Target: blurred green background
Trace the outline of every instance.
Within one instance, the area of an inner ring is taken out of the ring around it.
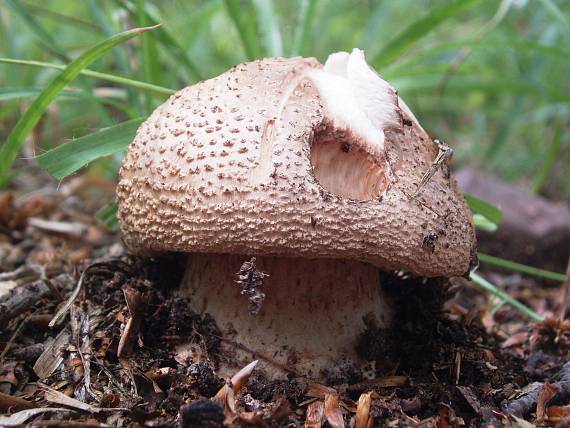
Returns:
[[[532,190],[557,199],[570,199],[570,0],[397,0],[210,0],[157,0],[153,1],[99,0],[0,0],[0,57],[67,64],[97,42],[126,29],[160,23],[162,27],[121,44],[91,65],[89,69],[176,89],[221,73],[234,64],[261,56],[294,55],[315,56],[323,62],[330,52],[363,48],[370,63],[398,90],[431,135],[455,147],[455,167],[470,164],[509,180],[521,181]],[[42,153],[66,141],[133,118],[147,116],[167,95],[81,75],[56,98],[24,147],[22,158]],[[60,71],[43,67],[0,63],[0,139],[2,143],[33,99]],[[117,171],[120,155],[91,164],[91,173],[113,178]],[[34,160],[19,160],[16,166],[21,169]]]

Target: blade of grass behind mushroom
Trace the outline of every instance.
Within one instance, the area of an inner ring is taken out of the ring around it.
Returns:
[[[544,316],[540,315],[530,308],[517,300],[513,298],[503,291],[496,287],[496,286],[474,272],[470,272],[470,278],[473,283],[483,290],[498,297],[524,315],[535,321],[540,322],[545,320]]]
[[[18,14],[34,34],[39,42],[53,55],[64,61],[69,61],[69,58],[65,50],[60,47],[50,32],[45,29],[38,21],[35,16],[31,14],[19,0],[6,0],[6,4],[17,14]]]
[[[395,37],[386,43],[382,49],[374,56],[371,62],[377,69],[382,68],[383,66],[391,63],[413,46],[416,41],[428,34],[444,22],[469,8],[477,3],[475,0],[458,0],[450,4],[446,4],[432,10],[406,28]]]
[[[491,222],[497,225],[501,224],[502,217],[502,213],[500,209],[494,205],[489,202],[468,193],[464,193],[464,196],[470,208],[473,213],[482,215],[486,218]]]
[[[117,152],[124,150],[132,140],[136,130],[142,121],[142,118],[136,118],[118,124],[111,127],[105,128],[63,144],[37,157],[39,165],[56,178],[61,180],[91,162],[101,157],[108,156]]]
[[[494,256],[479,252],[478,253],[478,257],[481,262],[508,270],[522,273],[540,278],[563,282],[566,280],[566,275],[557,272],[553,272],[504,259]]]
[[[203,79],[203,74],[197,65],[189,56],[186,49],[179,43],[170,30],[168,26],[163,26],[152,33],[152,37],[158,41],[164,49],[177,63],[181,63],[190,78],[189,81],[192,82],[198,81]],[[150,2],[142,2],[142,4],[136,4],[131,1],[123,0],[115,0],[116,3],[132,13],[137,15],[142,15],[149,22],[163,22],[163,19],[158,8]]]
[[[552,132],[552,136],[545,155],[538,172],[534,177],[531,190],[535,193],[539,193],[544,186],[552,171],[560,154],[562,147],[562,140],[564,132],[563,122],[559,118],[554,125]]]
[[[160,95],[167,96],[173,94],[175,91],[169,88],[151,84],[147,82],[137,80],[117,75],[95,71],[86,68],[81,70],[79,74],[85,76],[121,85],[138,89],[142,91],[153,93]],[[51,68],[59,70],[64,70],[67,65],[63,65],[40,61],[30,60],[26,60],[11,58],[4,58],[0,58],[0,63],[29,66],[43,68]]]
[[[569,258],[566,270],[566,278],[562,285],[561,296],[561,300],[559,316],[559,320],[562,322],[566,317],[566,313],[570,305],[570,256]]]
[[[283,56],[283,44],[280,29],[274,7],[274,0],[252,0],[253,7],[254,7],[259,15],[260,20],[265,24],[261,26],[260,31],[263,37],[265,47],[264,51],[266,55],[276,57]]]
[[[543,6],[546,11],[559,23],[559,27],[564,31],[566,40],[570,42],[570,22],[566,16],[562,12],[558,6],[551,0],[538,0]]]
[[[117,212],[118,208],[116,203],[117,202],[113,201],[99,209],[96,214],[96,218],[102,222],[110,231],[117,232],[120,227],[119,221],[117,217]]]
[[[5,142],[0,149],[0,177],[3,177],[9,170],[12,164],[16,158],[25,139],[39,121],[49,105],[67,84],[71,82],[80,72],[83,69],[110,50],[116,45],[152,29],[156,27],[150,27],[148,28],[137,28],[120,33],[110,38],[98,43],[94,46],[86,51],[71,63],[47,86],[26,111],[9,134]]]
[[[238,32],[248,59],[253,60],[262,56],[262,52],[258,40],[258,20],[256,17],[256,12],[252,5],[252,0],[246,0],[245,5],[231,0],[224,0],[224,3],[229,16],[233,22]]]
[[[70,58],[67,52],[51,34],[29,9],[29,6],[19,0],[8,0],[7,3],[15,13],[21,17],[26,26],[28,26],[35,35],[38,41],[46,47],[50,53],[65,62],[69,62]],[[111,116],[109,112],[99,104],[96,99],[92,99],[89,103],[90,105],[104,121],[104,123],[111,123]],[[82,87],[85,92],[91,93],[94,87],[90,82],[79,79],[78,85]]]
[[[299,24],[294,38],[294,42],[290,54],[293,55],[304,55],[306,52],[309,37],[313,29],[313,22],[318,1],[319,0],[301,0],[299,10]]]

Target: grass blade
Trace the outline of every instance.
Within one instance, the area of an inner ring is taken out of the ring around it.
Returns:
[[[261,27],[261,32],[265,40],[265,53],[272,57],[283,56],[283,46],[282,39],[278,23],[277,17],[275,13],[273,0],[253,0],[253,4],[260,17],[261,22],[265,23]]]
[[[31,97],[36,95],[41,92],[41,88],[14,87],[5,87],[0,89],[0,102],[13,100],[18,99]]]
[[[465,193],[464,196],[469,206],[474,213],[479,214],[483,216],[493,223],[499,225],[502,219],[502,213],[500,209],[492,204],[482,199],[478,198],[471,194]]]
[[[175,91],[175,90],[152,84],[116,75],[94,71],[87,69],[82,69],[79,74],[86,76],[135,88],[145,91],[162,95],[172,95]],[[0,57],[0,63],[23,65],[37,67],[50,68],[63,70],[68,66],[39,61],[14,59],[10,58],[4,58]]]
[[[473,217],[473,222],[475,226],[477,229],[489,232],[494,232],[498,229],[498,225],[495,223],[491,221],[486,217],[480,214],[474,213],[472,219]]]
[[[191,60],[186,51],[173,35],[172,35],[167,26],[165,26],[158,29],[152,33],[152,37],[161,43],[166,49],[172,58],[184,64],[186,70],[194,81],[198,81],[203,79],[202,74],[197,65]],[[148,22],[161,22],[162,20],[155,6],[146,2],[143,7],[137,9],[133,3],[128,1],[118,0],[117,4],[134,14],[142,13]]]
[[[73,173],[94,160],[126,149],[134,137],[137,129],[143,119],[137,118],[116,125],[111,127],[102,129],[93,133],[68,142],[57,147],[41,155],[36,158],[40,166],[48,172],[52,176],[60,180]]]
[[[258,34],[257,21],[254,8],[252,8],[249,0],[246,2],[249,7],[244,7],[241,1],[237,0],[223,0],[230,17],[237,29],[248,59],[253,60],[261,57],[261,50],[258,41]]]
[[[86,3],[92,20],[97,23],[98,26],[103,33],[104,37],[110,37],[118,31],[115,28],[111,16],[105,12],[105,7],[99,0],[87,0]],[[131,76],[133,75],[131,65],[128,60],[128,50],[126,45],[119,45],[111,52],[119,71],[123,74]],[[143,114],[143,110],[142,101],[133,87],[128,87],[127,89],[129,105],[138,110],[139,114]]]
[[[304,55],[306,52],[308,42],[312,27],[312,25],[315,15],[317,0],[300,0],[300,11],[299,26],[294,41],[294,47],[290,55]]]
[[[537,322],[541,322],[544,321],[544,317],[537,313],[532,309],[512,297],[485,279],[474,272],[470,272],[470,277],[471,281],[483,290],[497,297],[517,310],[524,315]]]
[[[447,84],[446,94],[456,96],[476,92],[486,93],[493,96],[497,94],[510,94],[518,96],[528,95],[538,100],[547,100],[553,102],[570,102],[570,95],[562,91],[558,88],[543,82],[536,82],[529,79],[518,79],[515,77],[508,79],[502,77],[489,79],[471,75],[462,75],[456,77]],[[403,76],[402,78],[396,77],[391,79],[392,85],[402,92],[413,92],[418,95],[423,94],[432,95],[434,91],[440,87],[441,81],[441,76],[437,75],[427,75],[409,77]]]
[[[390,75],[397,76],[401,73],[409,72],[410,69],[416,68],[417,64],[423,61],[431,61],[442,54],[448,53],[466,48],[475,49],[480,49],[484,51],[494,50],[499,48],[506,52],[511,49],[516,51],[520,55],[532,53],[547,55],[554,58],[547,58],[548,60],[557,59],[559,58],[565,60],[570,57],[570,50],[555,46],[536,42],[527,38],[512,38],[505,37],[501,38],[467,39],[436,44],[429,47],[422,48],[414,52],[414,55],[409,57],[404,61],[400,61],[391,65],[386,66],[383,70],[383,74],[386,76]]]
[[[548,178],[558,159],[560,151],[562,147],[562,139],[564,128],[562,125],[562,121],[559,120],[555,125],[551,142],[547,150],[546,156],[537,175],[536,175],[532,185],[532,191],[535,193],[539,193]]]
[[[140,41],[141,43],[139,56],[141,65],[141,80],[149,82],[157,82],[160,71],[159,53],[154,39],[147,34],[141,36]],[[157,24],[148,18],[144,11],[145,5],[145,0],[136,0],[136,6],[135,17],[137,26],[142,27]],[[149,113],[152,109],[152,99],[149,93],[144,93],[144,102],[145,112]]]
[[[138,115],[134,114],[129,104],[118,101],[117,100],[121,95],[119,90],[117,94],[115,94],[109,90],[107,95],[93,95],[87,92],[69,88],[60,92],[57,99],[74,100],[74,101],[83,100],[94,101],[102,105],[106,105],[111,106],[123,111],[131,117],[135,117]],[[42,92],[43,88],[27,87],[10,87],[6,88],[0,88],[0,102],[2,102],[37,96]],[[0,114],[4,114],[3,110]]]
[[[529,275],[550,280],[562,282],[566,281],[566,276],[563,274],[549,271],[518,263],[482,253],[478,252],[478,256],[479,260],[484,263],[509,270],[523,273]]]
[[[51,34],[47,31],[39,23],[33,15],[29,13],[25,7],[21,4],[19,0],[5,0],[9,7],[21,17],[36,36],[42,45],[44,46],[53,54],[64,61],[68,62],[69,59],[64,50],[61,49],[53,38]]]
[[[120,224],[117,215],[118,208],[116,203],[114,201],[102,207],[96,214],[96,218],[100,220],[109,230],[113,232],[117,232],[120,228]]]
[[[539,0],[547,11],[553,16],[553,18],[557,20],[561,25],[566,37],[569,38],[570,36],[570,24],[567,18],[558,7],[552,0]]]
[[[67,24],[83,30],[94,32],[100,32],[98,26],[87,20],[77,17],[71,15],[67,15],[53,10],[41,5],[35,4],[31,4],[26,1],[26,8],[34,14],[38,15],[42,15],[51,20],[58,22],[62,24]]]
[[[30,107],[23,115],[9,134],[7,139],[0,149],[0,177],[2,177],[7,173],[15,159],[25,139],[39,121],[49,105],[63,89],[68,84],[76,77],[80,74],[81,70],[103,55],[115,46],[142,33],[155,28],[156,27],[149,27],[147,28],[137,28],[123,32],[102,41],[97,44],[82,54],[65,68],[42,92],[35,100]]]
[[[50,52],[61,60],[66,63],[71,61],[66,52],[52,36],[50,32],[44,28],[38,20],[27,10],[28,5],[24,6],[19,0],[8,0],[9,5],[26,23],[39,40],[41,44],[45,46]],[[91,106],[95,109],[105,123],[112,123],[112,119],[111,116],[106,109],[104,109],[95,99],[91,101]],[[82,86],[85,91],[88,92],[92,90],[91,83],[79,81],[79,86]]]
[[[371,62],[375,68],[379,69],[386,65],[390,64],[412,47],[415,42],[423,37],[447,20],[455,16],[477,2],[477,0],[458,0],[450,4],[447,3],[437,8],[432,9],[428,14],[413,23],[405,29],[397,36],[386,44],[379,53],[374,56]]]

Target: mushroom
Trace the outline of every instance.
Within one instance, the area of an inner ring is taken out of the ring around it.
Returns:
[[[470,212],[445,163],[417,190],[438,156],[438,145],[429,137],[394,89],[369,67],[361,50],[331,54],[324,65],[313,58],[269,58],[241,64],[214,78],[180,90],[154,111],[138,130],[122,164],[117,192],[123,240],[132,251],[189,253],[182,289],[196,312],[213,315],[223,335],[223,346],[233,350],[235,368],[253,356],[261,359],[272,376],[287,370],[318,379],[323,369],[338,361],[362,362],[354,349],[367,321],[388,328],[393,315],[388,297],[381,289],[379,270],[401,270],[422,277],[448,277],[466,274],[474,261],[475,237]],[[223,367],[233,366],[230,357]]]

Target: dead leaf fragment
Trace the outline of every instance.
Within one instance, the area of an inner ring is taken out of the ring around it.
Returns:
[[[334,394],[327,393],[325,395],[324,410],[324,414],[329,424],[333,428],[345,428],[344,422],[340,408],[340,404],[339,402],[338,395]]]
[[[39,387],[44,391],[44,398],[48,401],[73,408],[77,410],[80,410],[92,413],[124,411],[128,411],[130,409],[122,408],[107,408],[97,407],[70,397],[52,388],[45,384],[39,383]]]
[[[23,410],[6,417],[0,416],[0,427],[17,426],[23,424],[29,419],[39,414],[47,412],[69,412],[73,410],[65,408],[34,408],[32,409]]]
[[[0,411],[5,412],[9,410],[21,410],[30,409],[36,407],[30,402],[22,398],[0,392]]]
[[[536,414],[538,422],[544,422],[546,415],[546,407],[548,403],[557,393],[559,389],[555,385],[545,382],[543,386],[538,395],[537,406]]]
[[[355,422],[355,428],[371,428],[373,425],[373,419],[370,415],[370,409],[372,398],[372,392],[367,392],[369,393],[362,394],[359,399],[356,413]]]
[[[570,417],[570,404],[565,406],[552,406],[548,407],[546,411],[547,417],[548,422],[553,424],[559,422],[565,418]]]
[[[216,394],[211,400],[220,405],[224,410],[225,419],[224,423],[227,425],[231,425],[238,416],[236,406],[235,394],[238,393],[249,378],[258,362],[258,360],[255,360],[240,370],[231,378],[230,382],[225,384]]]
[[[481,405],[479,401],[471,389],[471,388],[464,386],[459,386],[455,387],[457,388],[465,400],[476,414],[481,414]]]
[[[321,428],[324,415],[324,402],[320,401],[316,401],[308,405],[304,427],[305,428]]]
[[[516,333],[505,340],[500,346],[504,349],[513,347],[518,346],[523,344],[527,341],[528,337],[528,334],[525,330],[524,332],[520,332]]]
[[[437,425],[438,428],[458,428],[466,425],[462,418],[457,416],[451,407],[442,403],[441,406],[438,420]]]

